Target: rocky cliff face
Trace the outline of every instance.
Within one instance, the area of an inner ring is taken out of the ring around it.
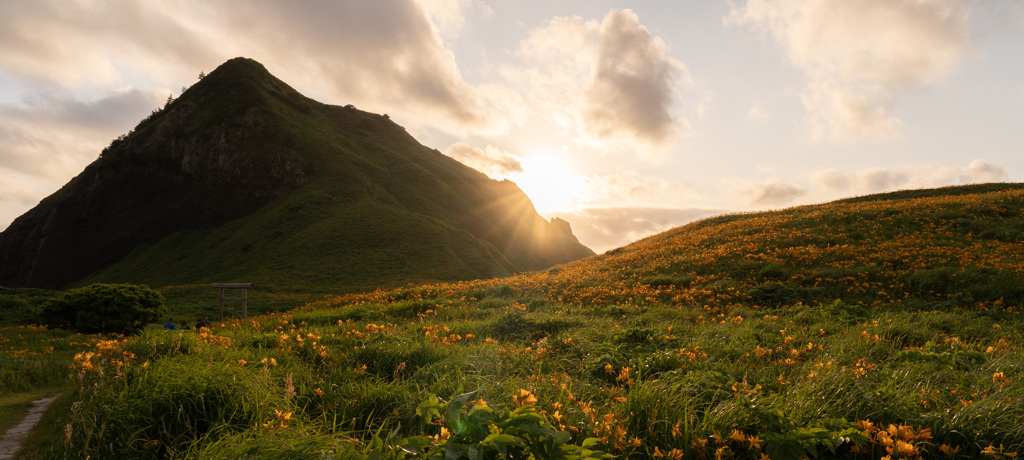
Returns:
[[[0,285],[59,288],[98,273],[136,251],[136,273],[161,264],[180,268],[195,256],[196,247],[164,248],[164,260],[146,260],[145,249],[175,233],[215,228],[256,213],[270,203],[297,199],[297,189],[306,195],[330,197],[315,202],[326,223],[315,224],[331,229],[323,234],[351,235],[345,225],[373,234],[374,225],[413,229],[400,219],[427,223],[450,239],[467,238],[469,242],[424,241],[418,244],[432,252],[455,252],[454,259],[473,260],[472,270],[437,271],[485,276],[545,267],[593,254],[573,237],[566,222],[549,223],[536,214],[528,199],[514,184],[497,182],[415,142],[403,129],[385,118],[346,107],[328,106],[308,99],[268,73],[258,62],[240,58],[229,61],[188,89],[181,97],[141,122],[131,133],[116,140],[76,178],[15,221],[0,236]],[[400,210],[399,220],[369,217],[330,221],[331,216],[349,212],[355,203],[373,203],[375,208]],[[438,277],[410,272],[387,274],[391,279]],[[325,245],[353,244],[366,246],[366,240],[344,242],[336,236]],[[308,196],[289,208],[309,211]],[[404,254],[416,260],[416,247],[409,247]],[[472,247],[471,254],[462,254],[452,247]],[[287,236],[290,230],[282,227],[270,233]],[[245,247],[264,247],[257,240]],[[315,194],[309,184],[317,179]],[[176,260],[165,260],[170,251]]]

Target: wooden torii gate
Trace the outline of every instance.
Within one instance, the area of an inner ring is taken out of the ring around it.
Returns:
[[[224,321],[224,300],[240,300],[242,307],[242,318],[247,319],[247,288],[252,288],[252,283],[213,283],[212,287],[219,289],[219,321]],[[231,297],[225,296],[225,289],[241,289],[241,297]]]

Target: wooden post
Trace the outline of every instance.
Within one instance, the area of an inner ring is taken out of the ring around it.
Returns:
[[[224,300],[240,300],[242,303],[242,318],[247,319],[247,288],[252,288],[252,283],[213,283],[212,287],[219,289],[219,321],[223,321],[224,317]],[[228,297],[224,295],[226,289],[241,289],[242,292],[240,297]]]

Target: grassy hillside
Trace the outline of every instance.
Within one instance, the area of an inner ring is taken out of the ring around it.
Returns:
[[[615,302],[688,304],[692,305],[776,307],[782,305],[827,303],[837,299],[868,306],[920,308],[1010,304],[1020,305],[1024,295],[1024,184],[992,184],[878,195],[771,212],[730,215],[707,219],[643,240],[600,257],[557,268],[561,272],[535,277],[565,301],[592,304]],[[517,278],[528,284],[532,278]]]
[[[337,296],[294,311],[227,323],[197,334],[153,332],[96,345],[97,354],[75,358],[75,377],[82,387],[65,452],[69,456],[140,458],[321,458],[325,455],[348,458],[443,458],[500,457],[504,452],[548,458],[618,457],[633,458],[1008,458],[1024,451],[1024,336],[1019,279],[1024,271],[1024,186],[1003,184],[881,195],[777,211],[716,217],[684,226],[603,255],[537,272],[502,278]]]

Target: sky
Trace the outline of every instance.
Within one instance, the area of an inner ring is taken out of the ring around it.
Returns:
[[[710,215],[776,209],[898,189],[1024,180],[1024,2],[1017,0],[744,0],[722,1],[349,0],[345,1],[205,0],[133,1],[37,0],[0,2],[0,229],[61,187],[97,157],[102,148],[220,63],[237,56],[252,58],[305,95],[323,102],[387,114],[423,143],[495,178],[516,181],[544,217],[564,217],[582,242],[599,253]]]

